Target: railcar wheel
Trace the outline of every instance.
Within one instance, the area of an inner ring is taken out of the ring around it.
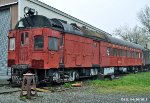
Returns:
[[[112,80],[116,77],[114,75],[110,75],[110,80]]]
[[[79,79],[79,73],[75,71],[70,71],[69,76],[69,81],[74,81]]]
[[[53,72],[53,81],[57,82],[58,83],[62,82],[60,80],[60,73],[58,72]]]
[[[21,86],[22,81],[22,77],[21,77],[17,75],[12,75],[11,80],[11,84],[12,88],[14,86]]]

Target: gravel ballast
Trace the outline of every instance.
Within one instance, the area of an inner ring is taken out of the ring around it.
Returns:
[[[45,92],[47,93],[42,92],[38,92],[38,96],[35,98],[30,100],[26,99],[21,99],[20,96],[20,92],[16,92],[5,94],[0,94],[0,103],[126,103],[150,103],[150,95],[138,95],[116,94],[98,94],[90,93],[86,92],[91,88],[85,87],[87,88],[81,87],[79,88],[75,88],[71,89],[61,92],[53,92],[55,93],[49,92]],[[0,91],[3,90],[3,91],[9,89],[10,91],[10,89],[14,90],[14,88],[2,87],[0,87]]]

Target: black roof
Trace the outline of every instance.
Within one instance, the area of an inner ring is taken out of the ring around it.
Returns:
[[[40,15],[35,15],[27,17],[21,19],[16,25],[15,29],[20,29],[19,25],[21,24],[24,26],[20,28],[40,27],[45,27],[54,28],[58,30],[61,30],[62,32],[74,34],[83,36],[88,37],[90,37],[96,40],[96,39],[99,40],[104,40],[110,42],[114,44],[123,45],[121,46],[126,46],[134,48],[142,49],[142,50],[145,48],[140,45],[133,43],[129,42],[119,39],[112,37],[112,36],[97,32],[89,29],[85,27],[80,27],[75,24],[68,24],[67,21],[59,20],[61,19],[55,19],[57,18],[50,19],[44,16]]]
[[[52,21],[51,23],[50,19],[47,18],[47,17],[39,15],[33,15],[33,16],[22,18],[16,25],[15,29],[20,29],[19,25],[21,24],[22,25],[23,23],[23,27],[20,28],[23,28],[37,27],[51,27],[52,25]]]
[[[95,31],[91,30],[87,29],[89,28],[84,27],[80,27],[75,24],[68,24],[67,21],[59,20],[61,19],[55,19],[57,18],[50,19],[44,16],[40,15],[35,15],[27,17],[21,19],[16,25],[15,29],[25,28],[29,28],[34,27],[32,28],[39,27],[45,27],[54,28],[58,30],[61,30],[62,32],[74,34],[88,37],[94,37],[105,40],[106,39],[105,34],[99,33]],[[22,26],[24,27],[19,27],[20,24],[24,25]]]
[[[144,47],[138,44],[137,44],[123,40],[117,38],[107,35],[107,40],[112,43],[115,44],[125,46],[134,48],[144,50]]]
[[[44,16],[40,15],[33,15],[33,16],[22,18],[16,25],[15,29],[20,29],[19,25],[20,23],[23,24],[23,27],[20,28],[24,28],[37,27],[45,27],[56,28],[62,30],[64,32],[75,34],[79,35],[83,35],[83,33],[78,29],[72,25],[66,23],[59,19],[54,19],[56,18],[50,19]]]
[[[66,24],[68,23],[64,21],[59,19],[54,18],[49,20],[54,21],[52,22],[56,23],[56,25],[61,25],[62,28],[64,32],[73,34],[82,35],[83,35],[83,32],[79,29],[72,25],[68,24]]]

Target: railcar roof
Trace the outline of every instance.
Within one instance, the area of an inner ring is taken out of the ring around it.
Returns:
[[[52,22],[46,17],[40,15],[36,16],[38,15],[33,15],[33,16],[22,18],[16,25],[15,29],[25,28],[36,27],[51,27],[52,26]],[[20,27],[21,24],[22,27]]]
[[[20,29],[19,25],[20,27],[20,25],[24,26],[20,28],[24,28],[39,27],[43,27],[56,28],[63,31],[63,32],[79,35],[88,37],[92,37],[92,38],[94,37],[105,40],[106,41],[111,42],[111,43],[125,46],[141,49],[143,50],[145,48],[140,45],[129,42],[119,39],[112,37],[112,36],[97,32],[89,29],[85,27],[80,27],[75,24],[69,24],[65,21],[58,19],[55,18],[51,19],[48,18],[44,16],[40,15],[33,15],[33,16],[22,18],[16,25],[15,29]]]
[[[121,46],[126,46],[138,49],[144,50],[144,47],[138,44],[137,44],[123,40],[117,38],[107,35],[107,37],[108,41],[114,44],[123,45]]]
[[[19,24],[20,26],[20,24],[24,26],[20,28],[24,28],[37,27],[47,27],[52,28],[52,27],[63,31],[63,32],[79,35],[89,37],[96,37],[100,39],[106,40],[106,36],[105,36],[106,34],[99,33],[95,31],[89,29],[85,27],[80,27],[75,24],[69,24],[65,21],[58,19],[55,18],[51,19],[48,18],[44,16],[40,15],[33,15],[33,16],[22,18],[16,25],[15,29],[20,29]]]

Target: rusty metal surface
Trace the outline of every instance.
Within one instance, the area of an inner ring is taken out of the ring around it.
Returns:
[[[94,36],[105,40],[106,38],[106,34],[101,33],[88,29],[85,27],[79,27],[83,33],[85,35],[94,37]]]

